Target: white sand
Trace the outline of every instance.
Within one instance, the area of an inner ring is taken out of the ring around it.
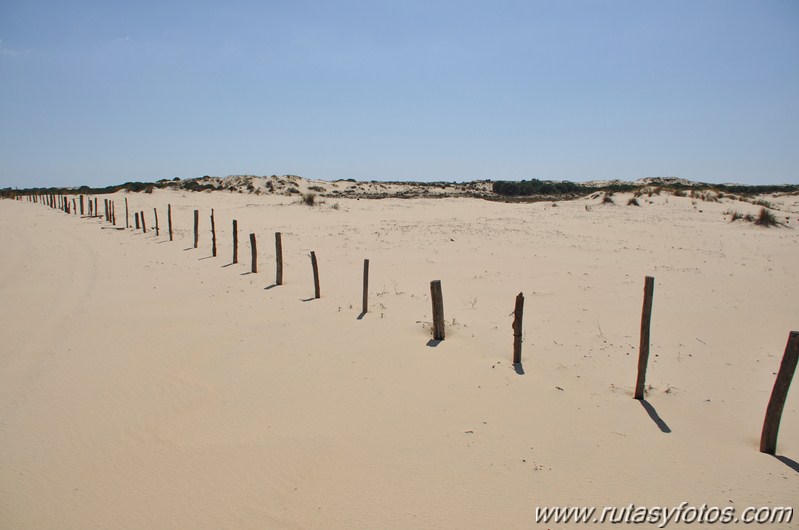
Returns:
[[[647,505],[792,506],[799,498],[799,473],[782,461],[757,451],[763,416],[790,329],[799,329],[799,231],[726,222],[725,209],[757,212],[755,206],[656,196],[641,206],[599,205],[597,198],[558,203],[504,204],[472,199],[332,200],[311,209],[288,197],[155,190],[155,194],[115,194],[118,222],[124,226],[124,196],[147,216],[148,234],[104,229],[102,220],[82,219],[30,203],[0,200],[0,331],[0,527],[12,529],[345,528],[532,528],[536,505]],[[647,399],[671,431],[665,434],[633,395],[644,275],[656,277]],[[799,462],[799,390],[795,381],[783,414],[777,453]],[[431,348],[429,281],[443,281],[447,339]],[[511,368],[513,304],[518,292],[525,293],[523,376]],[[273,288],[275,230],[283,233],[285,285]],[[360,321],[362,259],[370,258],[370,312]],[[209,208],[215,207],[220,256],[210,259]],[[311,249],[319,258],[322,298],[314,301],[310,261]],[[249,274],[249,232],[258,234],[259,274]],[[231,222],[235,217],[240,227],[240,263],[231,264]],[[192,210],[201,209],[201,248],[192,250]],[[174,206],[175,242],[166,238],[166,203]],[[797,196],[774,200],[785,211],[799,212]],[[159,208],[161,237],[152,230],[152,207]]]

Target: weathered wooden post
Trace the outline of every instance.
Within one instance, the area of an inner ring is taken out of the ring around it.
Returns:
[[[135,226],[136,230],[139,230],[140,226],[139,218],[139,214],[137,213],[134,214],[135,218]]]
[[[125,201],[125,214],[126,228],[130,228],[129,221],[129,215],[128,200],[126,196]]]
[[[257,273],[257,253],[256,236],[253,232],[250,235],[251,255],[252,253],[251,264],[251,273]]]
[[[215,210],[211,209],[211,214],[210,218],[211,222],[212,246],[212,256],[216,258],[217,254],[216,237],[215,228],[214,211]]]
[[[238,232],[237,224],[237,220],[233,219],[232,224],[233,254],[232,263],[237,265],[238,261],[238,239],[237,230]]]
[[[106,222],[110,221],[110,214],[109,210],[108,199],[104,199],[104,218]]]
[[[282,247],[282,237],[280,232],[275,232],[276,258],[276,276],[275,285],[282,285],[283,281],[283,270]]]
[[[80,215],[83,216],[84,214],[84,195],[81,194],[79,197],[80,197]]]
[[[363,284],[362,307],[362,313],[366,314],[368,310],[368,290],[369,268],[369,259],[364,259],[363,270]]]
[[[169,237],[170,241],[173,241],[173,234],[172,219],[171,208],[171,204],[168,204],[168,225]]]
[[[444,315],[443,306],[443,298],[440,280],[435,280],[430,283],[432,305],[433,321],[433,334],[434,340],[445,340],[445,335]]]
[[[77,215],[77,211],[76,200],[74,197],[72,200],[72,213],[75,215]]]
[[[112,223],[115,227],[116,224],[115,209],[115,201],[111,201],[111,219]]]
[[[799,360],[799,331],[791,331],[789,337],[768,405],[761,436],[760,451],[764,453],[775,454],[781,417],[789,388]]]
[[[94,217],[93,212],[93,205],[92,200],[93,199],[89,198],[88,203],[88,213],[89,217]]]
[[[523,311],[524,303],[524,295],[520,292],[516,298],[514,313],[513,330],[514,341],[513,348],[513,364],[516,365],[521,364],[522,342]]]
[[[634,398],[640,400],[644,400],[645,380],[649,354],[650,340],[650,329],[654,284],[654,277],[646,276],[645,280],[644,297],[641,326],[639,352],[638,371],[636,384]]]
[[[95,196],[94,201],[94,215],[97,217],[99,217],[99,212],[97,204],[97,199]]]
[[[198,248],[198,238],[199,218],[199,210],[194,210],[194,248]]]
[[[314,289],[315,295],[313,297],[317,299],[320,298],[320,290],[318,269],[318,265],[314,250],[310,252],[312,268],[313,269]]]
[[[160,236],[160,232],[158,218],[157,208],[154,208],[154,214],[155,224],[156,236]]]
[[[142,229],[143,233],[146,233],[146,227],[145,218],[143,212],[144,211],[140,212],[140,217]]]

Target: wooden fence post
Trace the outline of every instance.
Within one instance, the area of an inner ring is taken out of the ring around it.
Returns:
[[[237,224],[237,220],[234,219],[232,222],[232,228],[233,232],[232,236],[233,242],[233,254],[232,263],[237,265],[238,261],[238,237],[237,233],[238,229]]]
[[[368,290],[369,268],[369,259],[364,259],[363,270],[363,284],[362,307],[362,313],[366,314],[368,310]]]
[[[111,217],[112,223],[115,227],[116,226],[115,207],[115,201],[111,201]]]
[[[159,236],[160,234],[159,224],[158,217],[157,209],[155,207],[154,209],[154,214],[155,224],[156,236]]]
[[[513,346],[513,364],[516,365],[521,364],[522,342],[523,313],[524,301],[524,295],[520,292],[516,298],[514,313],[513,330],[514,341]]]
[[[649,354],[650,342],[650,329],[654,284],[654,277],[646,276],[645,280],[644,297],[641,326],[639,352],[638,370],[634,398],[640,400],[644,400],[645,380]]]
[[[77,211],[76,200],[74,197],[72,200],[72,213],[76,215],[77,215]]]
[[[126,196],[125,201],[125,214],[126,228],[128,228],[130,227],[129,222],[129,217],[128,200]]]
[[[315,253],[316,252],[312,251],[310,253],[312,267],[313,271],[314,285],[314,291],[315,293],[314,298],[320,298],[320,290],[318,269],[318,265]]]
[[[172,219],[171,208],[171,204],[168,204],[168,223],[169,237],[170,241],[173,241],[173,236]]]
[[[80,197],[80,215],[83,216],[84,214],[84,195],[81,194]]]
[[[198,248],[198,238],[199,218],[199,212],[198,210],[194,210],[194,248]]]
[[[789,388],[799,360],[799,331],[791,331],[789,337],[768,405],[761,436],[760,451],[766,453],[774,455],[776,451],[777,440],[781,417]]]
[[[435,280],[430,282],[433,318],[433,334],[434,340],[445,340],[445,335],[444,315],[443,306],[443,298],[440,280]]]
[[[137,213],[134,214],[135,218],[135,226],[136,230],[139,230],[140,226],[139,218],[139,214]]]
[[[211,222],[212,244],[212,256],[215,257],[217,256],[216,235],[215,231],[215,227],[214,212],[213,207],[211,210],[211,214],[210,218]]]
[[[251,272],[253,273],[257,273],[257,253],[256,236],[253,232],[250,235],[250,240],[252,257]]]
[[[145,217],[142,210],[142,212],[140,212],[140,217],[142,228],[143,233],[145,233],[147,232],[146,228]]]
[[[276,276],[275,285],[282,285],[283,281],[283,270],[282,247],[282,237],[280,232],[275,232],[276,258]]]
[[[95,196],[94,201],[94,215],[97,217],[99,217],[99,211],[97,205],[97,199]]]

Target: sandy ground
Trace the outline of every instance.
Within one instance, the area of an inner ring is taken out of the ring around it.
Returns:
[[[26,202],[0,201],[0,332],[0,527],[12,529],[344,528],[532,528],[537,505],[673,505],[795,506],[799,494],[799,388],[793,388],[784,411],[776,458],[758,452],[763,416],[789,332],[799,328],[799,197],[776,198],[790,228],[765,229],[724,217],[726,209],[757,212],[755,206],[656,195],[634,208],[619,194],[613,206],[589,199],[558,203],[506,204],[473,199],[339,200],[308,208],[290,197],[160,191],[115,195],[118,225],[124,226],[124,198],[147,218],[148,233],[111,229],[100,219],[83,219]],[[655,276],[648,410],[633,398],[644,276]],[[430,280],[443,281],[447,340],[431,347]],[[513,298],[525,292],[523,376],[511,367]],[[283,232],[285,285],[273,287],[275,231]],[[370,312],[360,319],[362,259],[370,259]],[[319,259],[322,298],[314,301],[309,251]],[[249,274],[249,232],[258,234],[259,273]],[[231,264],[231,219],[239,220],[240,263]],[[209,212],[214,207],[220,256],[211,258]],[[201,210],[200,248],[192,249],[192,211]],[[167,203],[174,208],[175,242],[165,236]],[[162,235],[153,232],[152,208],[158,207]]]

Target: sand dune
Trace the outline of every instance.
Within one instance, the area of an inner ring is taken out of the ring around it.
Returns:
[[[742,222],[730,223],[726,210],[756,213],[759,207],[734,201],[706,202],[665,195],[641,198],[641,207],[625,206],[630,195],[619,194],[611,205],[597,197],[556,203],[508,204],[466,198],[359,200],[335,197],[310,208],[287,196],[157,190],[108,196],[116,202],[117,225],[124,226],[124,200],[147,217],[148,232],[109,229],[103,219],[85,219],[26,202],[0,200],[0,318],[3,340],[0,358],[0,525],[4,528],[531,528],[537,506],[674,505],[793,506],[799,489],[799,432],[799,393],[795,387],[784,409],[777,459],[757,451],[764,412],[789,331],[799,328],[799,236],[796,230],[799,196],[771,198],[788,227],[766,229]],[[644,276],[656,277],[647,408],[633,398]],[[513,303],[517,293],[525,293],[523,376],[511,367]],[[429,281],[442,280],[447,339],[432,348]],[[283,233],[285,285],[274,286],[274,231]],[[361,272],[363,259],[370,259],[370,310],[361,320]],[[319,259],[322,298],[314,301],[309,251]],[[249,274],[249,232],[258,235],[259,273]],[[231,264],[231,220],[239,223],[240,263]],[[219,256],[211,258],[209,213],[215,209]],[[201,210],[200,246],[192,248],[192,210]],[[175,240],[165,237],[167,204],[172,204]],[[153,230],[153,207],[159,209],[160,237]]]

